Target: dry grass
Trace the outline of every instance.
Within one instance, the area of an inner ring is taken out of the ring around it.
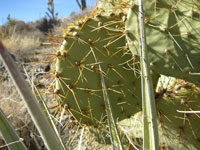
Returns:
[[[2,39],[2,42],[5,46],[10,51],[16,50],[16,47],[19,51],[22,50],[30,50],[34,48],[38,47],[39,43],[40,45],[39,38],[32,36],[22,35],[13,33],[11,37]]]
[[[9,50],[9,52],[17,54],[15,55],[20,55],[22,53],[27,53],[29,51],[38,47],[40,43],[40,38],[37,34],[37,33],[32,32],[24,33],[20,33],[17,31],[16,30],[15,26],[14,28],[12,28],[8,29],[8,33],[2,33],[3,31],[1,33],[1,39],[0,39],[5,47]]]
[[[30,118],[29,114],[28,114],[24,104],[23,101],[21,101],[20,97],[13,84],[9,81],[5,81],[0,83],[0,107],[7,117],[12,123],[18,133],[20,137],[24,139],[24,142],[30,150],[35,150],[43,146],[44,145],[40,138],[38,138],[39,136],[37,131]],[[3,141],[0,141],[0,146],[4,145]],[[3,150],[7,150],[6,146]]]

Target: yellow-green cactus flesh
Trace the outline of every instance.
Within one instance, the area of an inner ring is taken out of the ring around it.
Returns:
[[[125,35],[123,32],[123,20],[113,14],[107,17],[99,15],[95,17],[86,19],[74,26],[68,29],[65,34],[65,39],[57,56],[56,71],[56,92],[62,102],[62,106],[66,104],[68,109],[75,118],[82,124],[92,125],[96,127],[100,124],[104,124],[106,121],[106,115],[105,111],[107,108],[105,107],[101,82],[99,65],[102,70],[101,72],[104,77],[106,85],[106,90],[113,109],[113,116],[116,121],[129,117],[140,110],[141,110],[140,87],[140,80],[137,68],[138,68],[137,58],[133,58],[131,53],[125,45]]]

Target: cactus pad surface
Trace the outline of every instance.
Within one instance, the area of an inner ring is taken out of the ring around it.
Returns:
[[[69,27],[65,32],[65,39],[60,49],[57,53],[56,74],[55,72],[56,80],[56,93],[62,102],[62,106],[66,104],[68,109],[79,122],[84,124],[96,126],[105,122],[106,116],[105,110],[107,109],[104,104],[103,95],[101,84],[99,65],[101,66],[102,71],[107,89],[106,88],[113,109],[113,113],[116,119],[120,120],[129,117],[141,109],[140,90],[140,79],[137,68],[138,65],[137,58],[133,58],[131,52],[127,50],[125,43],[125,33],[123,33],[123,20],[119,17],[112,14],[106,17],[99,15],[92,17],[88,17],[78,22],[73,26]]]

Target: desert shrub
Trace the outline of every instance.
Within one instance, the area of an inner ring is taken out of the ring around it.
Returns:
[[[48,33],[46,32],[52,32],[54,28],[54,26],[58,26],[60,23],[61,22],[57,19],[48,19],[45,17],[41,19],[36,22],[37,26],[36,24],[37,29],[38,29],[42,32]]]
[[[27,34],[27,35],[31,33],[31,35],[33,35],[32,33],[34,33],[34,35],[39,37],[43,37],[42,33],[43,35],[43,33],[40,32],[38,28],[37,30],[36,24],[31,22],[30,23],[26,23],[23,21],[19,20],[15,22],[15,25],[11,26],[7,24],[0,26],[0,39],[8,37],[10,37],[15,33],[23,35],[21,34]]]

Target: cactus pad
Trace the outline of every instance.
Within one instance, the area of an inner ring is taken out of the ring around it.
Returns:
[[[198,150],[200,146],[200,126],[199,128],[200,120],[200,115],[196,113],[191,113],[189,114],[177,112],[180,111],[190,111],[199,110],[200,105],[199,104],[200,89],[196,87],[191,83],[187,83],[181,80],[175,80],[171,86],[166,89],[160,91],[160,96],[157,96],[156,101],[156,105],[158,117],[158,121],[160,149],[167,149],[171,150],[182,149]],[[121,129],[126,132],[130,138],[143,138],[142,117],[142,111],[133,116],[129,119],[122,120],[119,124]]]
[[[192,82],[199,86],[200,84],[200,78],[199,74],[200,70],[199,64],[200,64],[199,58],[200,52],[199,46],[200,40],[200,25],[199,2],[187,0],[175,1],[177,0],[172,0],[168,1],[145,1],[143,6],[145,19],[145,24],[146,40],[149,53],[149,60],[151,63],[151,69],[156,73],[165,75],[170,76]],[[129,34],[128,39],[131,51],[135,54],[138,54],[139,42],[139,37],[138,6],[136,2],[130,11],[126,24],[126,30]]]
[[[123,22],[121,18],[112,14],[110,16],[106,17],[99,15],[95,17],[89,17],[80,21],[73,26],[69,27],[69,29],[65,31],[65,39],[60,49],[57,53],[56,74],[55,72],[56,80],[56,93],[60,98],[62,105],[66,104],[68,109],[71,113],[80,123],[96,126],[105,122],[106,116],[105,110],[107,109],[104,104],[103,93],[101,84],[99,64],[101,67],[103,76],[104,76],[107,89],[106,88],[112,106],[115,119],[120,120],[129,117],[141,109],[140,90],[140,80],[137,68],[138,65],[137,58],[132,58],[132,55],[125,45],[125,33],[123,33]]]

